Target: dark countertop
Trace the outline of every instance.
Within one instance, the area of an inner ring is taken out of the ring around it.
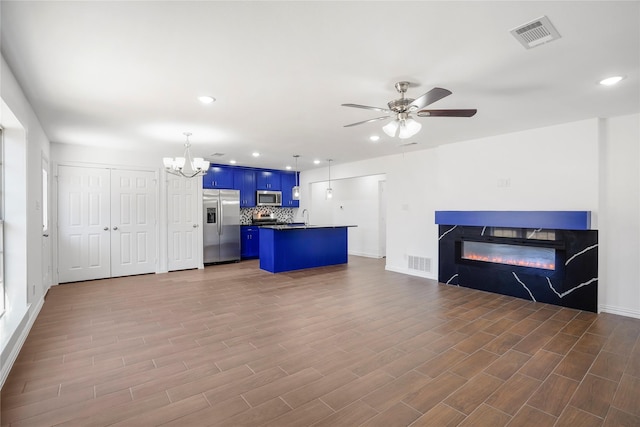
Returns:
[[[330,228],[338,228],[353,227],[357,227],[357,225],[316,225],[312,224],[306,225],[298,223],[292,223],[294,224],[274,225],[268,225],[260,226],[261,228],[265,228],[277,230],[294,230],[307,229]]]

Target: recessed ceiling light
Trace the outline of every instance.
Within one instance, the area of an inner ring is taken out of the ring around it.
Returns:
[[[260,153],[258,152],[253,152],[252,155],[254,157],[259,157],[260,155]]]
[[[289,165],[287,165],[286,168],[286,170],[290,170],[293,168]]]
[[[613,76],[604,79],[599,82],[601,85],[610,86],[614,85],[618,83],[625,78],[622,76]]]
[[[369,139],[374,142],[378,141],[381,138],[377,135],[371,135]]]
[[[320,164],[320,160],[316,159],[312,162],[317,165],[318,164]]]
[[[230,164],[235,164],[237,163],[236,160],[232,159],[230,160],[229,161]]]
[[[200,96],[199,95],[198,100],[204,104],[207,104],[212,103],[216,100],[214,97],[208,96]]]

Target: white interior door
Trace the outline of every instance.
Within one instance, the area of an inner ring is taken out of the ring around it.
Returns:
[[[111,276],[114,277],[155,272],[156,267],[156,180],[152,171],[111,170]]]
[[[60,283],[104,278],[110,276],[110,173],[108,169],[89,168],[68,166],[60,166],[58,180],[59,201],[58,206],[58,270]]]
[[[201,185],[200,179],[190,179],[168,175],[167,195],[168,205],[168,271],[198,268],[201,262],[202,245],[200,235],[199,219],[202,206],[198,197],[198,186]]]

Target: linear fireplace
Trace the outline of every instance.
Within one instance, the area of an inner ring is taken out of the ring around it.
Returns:
[[[554,248],[544,247],[528,246],[515,244],[497,243],[474,241],[461,241],[461,260],[467,260],[521,267],[527,267],[555,271],[556,263],[556,251]]]
[[[588,223],[578,224],[575,218],[583,219],[589,216],[572,214],[569,220],[555,222],[553,213],[545,212],[544,221],[536,221],[536,212],[528,212],[520,218],[517,212],[498,212],[482,211],[478,218],[473,213],[456,211],[456,215],[449,216],[436,213],[436,219],[439,224],[439,281],[446,284],[461,286],[524,298],[531,300],[597,312],[597,231],[588,229]]]

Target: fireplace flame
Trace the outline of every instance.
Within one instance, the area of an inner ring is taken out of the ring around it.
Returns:
[[[513,258],[506,258],[493,256],[489,256],[472,253],[465,253],[462,258],[477,261],[510,265],[525,267],[529,267],[550,270],[555,270],[555,263],[546,263],[538,261],[529,260]]]

